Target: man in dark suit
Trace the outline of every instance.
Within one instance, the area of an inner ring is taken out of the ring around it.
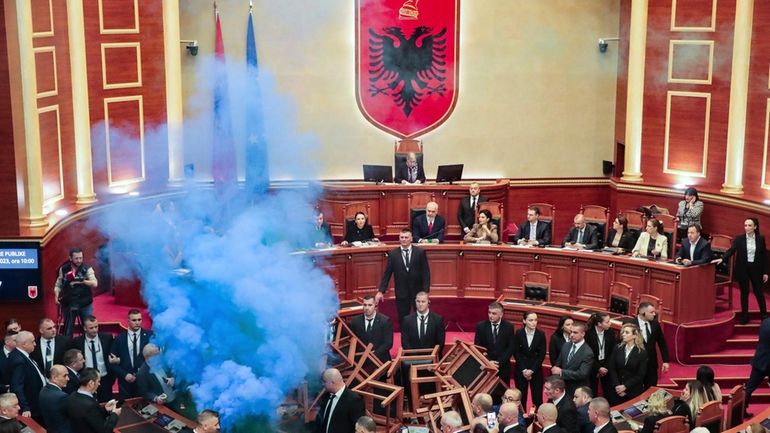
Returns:
[[[99,388],[97,391],[98,402],[103,403],[112,399],[112,389],[115,382],[115,377],[110,366],[119,362],[119,359],[111,353],[113,338],[112,334],[99,332],[99,323],[95,316],[87,316],[84,320],[84,334],[76,338],[73,342],[73,346],[82,352],[85,357],[85,367],[98,369],[101,378]]]
[[[429,310],[429,297],[427,293],[421,292],[417,294],[415,301],[416,312],[409,315],[402,321],[401,326],[402,347],[405,349],[430,349],[437,345],[439,346],[439,356],[441,356],[445,342],[445,328],[443,318],[439,315]]]
[[[449,411],[444,413],[441,417],[440,424],[440,429],[441,433],[466,433],[469,431],[462,429],[463,423],[461,416],[458,412],[454,411]]]
[[[643,302],[638,306],[637,313],[637,318],[629,322],[638,326],[641,332],[645,342],[645,348],[648,355],[647,370],[644,381],[644,390],[657,385],[658,377],[658,348],[660,351],[661,358],[663,362],[661,368],[662,372],[667,372],[669,368],[669,356],[667,344],[661,326],[656,318],[657,314],[655,307],[651,303]]]
[[[443,243],[445,234],[446,224],[444,218],[438,214],[438,204],[435,202],[430,202],[426,204],[426,211],[425,215],[420,215],[416,217],[412,223],[412,232],[413,238],[417,243],[436,242]]]
[[[609,379],[609,361],[611,353],[618,342],[615,332],[611,328],[611,323],[609,314],[605,313],[595,313],[592,321],[595,325],[590,327],[586,332],[585,340],[591,349],[594,355],[594,360],[589,378],[589,383],[593,395],[598,395],[598,384],[600,380],[604,396],[612,395],[613,387]]]
[[[401,184],[420,184],[425,182],[426,178],[422,165],[418,163],[417,155],[413,152],[407,153],[406,164],[396,167],[396,171],[394,179],[394,183]]]
[[[585,324],[580,322],[574,322],[571,328],[570,335],[570,342],[565,344],[561,351],[558,359],[556,365],[552,367],[552,374],[561,376],[565,383],[567,395],[571,398],[576,388],[588,385],[594,358],[592,350],[585,342]]]
[[[11,375],[12,372],[10,366],[9,358],[11,353],[17,350],[16,347],[16,339],[17,331],[7,331],[4,337],[4,343],[2,351],[0,354],[0,394],[9,391]]]
[[[545,380],[544,388],[545,394],[548,398],[549,402],[555,404],[558,415],[556,421],[557,425],[562,428],[568,433],[578,433],[577,414],[576,407],[571,397],[565,393],[565,382],[560,376],[552,375]]]
[[[68,375],[68,380],[63,389],[65,393],[70,394],[76,391],[79,387],[80,377],[79,372],[83,369],[85,361],[82,352],[77,349],[70,349],[65,352],[63,359]]]
[[[589,419],[595,427],[594,430],[595,433],[617,433],[617,431],[610,419],[610,406],[607,400],[602,397],[595,397],[589,405]]]
[[[505,403],[500,406],[498,417],[498,421],[501,427],[500,431],[503,433],[526,433],[526,425],[521,425],[519,422],[518,406],[513,403]]]
[[[467,234],[472,229],[477,217],[479,203],[487,202],[488,198],[480,196],[480,185],[476,182],[470,183],[469,192],[469,196],[461,199],[457,214],[457,219],[462,231],[462,235]]]
[[[314,225],[313,246],[316,246],[316,244],[324,244],[333,243],[333,238],[329,224],[324,221],[324,216],[323,212],[318,212],[315,221]]]
[[[350,328],[363,343],[373,345],[373,353],[383,362],[391,359],[390,353],[393,343],[393,326],[391,321],[387,316],[377,313],[377,307],[375,303],[375,296],[368,295],[363,298],[363,314],[355,316],[350,323]]]
[[[57,335],[57,327],[53,320],[45,318],[39,321],[39,327],[40,337],[36,347],[31,356],[45,372],[54,364],[63,364],[63,354],[71,347],[71,341],[68,337]]]
[[[112,345],[111,350],[112,355],[119,359],[119,363],[110,364],[113,372],[118,377],[119,393],[120,398],[125,399],[138,396],[136,385],[136,373],[138,369],[144,361],[142,350],[149,341],[151,336],[151,332],[142,328],[142,315],[139,310],[133,309],[128,311],[128,330],[120,334],[115,340]]]
[[[322,377],[326,393],[321,400],[315,423],[315,433],[354,433],[357,420],[365,414],[364,404],[361,398],[345,386],[342,376],[337,369],[331,368],[324,371]]]
[[[100,379],[99,373],[96,369],[85,368],[81,374],[81,386],[77,391],[67,397],[66,403],[67,407],[67,413],[70,419],[73,431],[80,433],[111,433],[117,424],[121,409],[116,407],[116,401],[112,400],[103,407],[96,401],[94,394],[98,388]]]
[[[687,237],[683,240],[680,248],[677,253],[676,262],[687,266],[705,264],[710,262],[712,258],[712,251],[709,243],[701,237],[701,226],[698,224],[690,224],[687,229]]]
[[[566,431],[556,423],[558,415],[558,411],[556,407],[553,403],[546,403],[539,406],[537,410],[537,417],[538,423],[542,426],[541,433],[566,433]]]
[[[515,349],[514,332],[514,328],[513,324],[503,319],[503,306],[497,302],[493,302],[488,307],[488,320],[481,321],[477,324],[476,328],[474,344],[483,347],[487,350],[486,357],[498,366],[498,375],[506,385],[510,385],[511,373],[510,361]]]
[[[28,331],[21,331],[17,336],[17,351],[13,351],[9,359],[12,371],[10,390],[17,396],[23,416],[32,418],[44,425],[45,423],[40,412],[39,399],[39,393],[46,383],[46,379],[40,366],[29,356],[34,350],[36,344],[34,335]]]
[[[551,230],[550,226],[547,222],[539,221],[540,209],[535,206],[530,206],[527,211],[527,221],[521,224],[514,240],[520,245],[543,246],[551,245]]]
[[[592,225],[586,223],[583,214],[577,214],[574,219],[574,225],[565,237],[562,245],[566,247],[591,250],[597,249],[601,247],[597,229]]]
[[[753,393],[757,388],[764,378],[770,376],[770,318],[765,318],[761,323],[759,331],[759,340],[753,357],[751,361],[751,371],[750,376],[746,385],[746,408],[750,403],[751,397]]]
[[[593,397],[591,389],[585,386],[581,386],[574,391],[573,401],[576,407],[578,428],[580,433],[593,433],[594,426],[589,419],[588,412],[589,404]]]
[[[422,249],[412,246],[412,233],[407,229],[403,229],[399,236],[399,247],[389,252],[385,271],[375,298],[375,303],[379,304],[387,290],[391,275],[394,280],[397,313],[399,322],[408,315],[414,304],[416,294],[421,291],[430,292],[430,271],[428,261],[425,253]]]
[[[184,428],[179,433],[218,433],[220,428],[219,421],[219,413],[209,409],[205,409],[199,413],[197,417],[197,425],[194,429]]]
[[[69,394],[62,389],[67,385],[68,377],[67,369],[63,365],[54,364],[49,372],[49,381],[41,391],[39,397],[39,402],[47,428],[47,432],[52,433],[72,433],[72,430],[67,412],[66,400]]]
[[[19,415],[20,409],[19,402],[17,397],[14,393],[8,392],[0,394],[0,422],[9,422],[16,421]]]

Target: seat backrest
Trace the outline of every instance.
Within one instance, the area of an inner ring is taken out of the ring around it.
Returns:
[[[669,252],[668,256],[670,258],[674,256],[676,251],[676,236],[677,224],[674,222],[675,216],[670,215],[666,214],[659,214],[654,217],[663,223],[664,234],[668,240]]]
[[[524,292],[524,298],[539,301],[548,302],[550,299],[550,293],[551,277],[548,273],[537,271],[527,271],[529,272],[524,272],[522,277]]]
[[[425,215],[425,206],[430,202],[435,200],[435,194],[432,192],[413,192],[408,194],[408,206],[410,213],[409,220],[410,228],[416,216]]]
[[[597,205],[581,205],[580,209],[580,213],[584,215],[585,220],[587,224],[590,224],[596,228],[598,232],[600,246],[604,245],[607,234],[609,223],[609,208]]]
[[[716,272],[717,276],[725,277],[728,281],[732,281],[733,267],[733,263],[732,258],[723,259],[725,252],[729,249],[734,239],[730,236],[719,234],[711,234],[711,241],[712,257],[715,259],[722,258],[723,262],[716,266]]]
[[[635,242],[638,238],[640,233],[643,231],[646,224],[646,218],[644,214],[640,212],[632,210],[625,210],[627,211],[620,212],[618,216],[624,216],[628,221],[628,228],[629,232],[633,235]]]
[[[710,433],[718,433],[722,431],[723,419],[723,412],[721,406],[721,401],[712,401],[703,405],[698,412],[694,422],[696,427],[704,427],[708,429]]]
[[[649,294],[639,294],[637,298],[633,310],[634,314],[641,303],[646,302],[652,304],[655,308],[658,314],[658,317],[660,317],[663,307],[663,303],[661,299],[653,295]]]
[[[659,433],[690,433],[689,424],[685,416],[674,415],[662,419],[656,422],[654,432]]]
[[[724,430],[728,430],[742,423],[745,407],[745,385],[741,384],[733,387],[730,392],[725,412],[726,416],[725,417]]]
[[[610,300],[608,310],[614,313],[625,315],[630,315],[633,302],[633,288],[628,284],[622,282],[614,281],[610,285]]]
[[[482,202],[478,204],[479,210],[480,211],[485,209],[490,211],[492,214],[492,222],[497,225],[499,235],[503,228],[502,224],[504,223],[503,214],[503,204],[498,202],[486,201],[488,202]],[[501,236],[501,240],[503,239]]]

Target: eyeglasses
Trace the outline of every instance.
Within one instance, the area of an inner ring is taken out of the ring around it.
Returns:
[[[513,397],[509,397],[503,396],[503,400],[509,402],[520,402],[520,400]]]

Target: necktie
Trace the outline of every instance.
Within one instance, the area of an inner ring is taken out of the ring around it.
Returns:
[[[367,334],[369,333],[371,329],[372,321],[374,319],[367,319],[367,323],[365,331]]]
[[[333,403],[333,401],[336,395],[335,394],[331,394],[326,407],[324,415],[324,421],[326,425],[326,429],[325,429],[328,433],[329,429],[330,419],[331,414],[331,410]]]
[[[90,341],[90,346],[91,358],[92,368],[98,368],[98,366],[96,356],[96,352],[94,339]]]
[[[404,263],[407,271],[409,270],[410,264],[410,258],[409,249],[403,249],[402,251],[404,259]]]
[[[137,358],[137,353],[138,349],[137,346],[137,342],[138,338],[136,333],[132,333],[132,345],[131,364],[133,369],[135,366],[135,361]]]
[[[46,345],[45,359],[44,362],[45,366],[45,370],[46,372],[50,370],[52,365],[52,359],[51,340],[47,340]]]
[[[645,342],[646,342],[650,339],[651,335],[651,328],[650,330],[649,322],[645,322],[646,335]]]
[[[428,234],[431,234],[432,232],[433,222],[432,220],[428,220]]]
[[[570,351],[568,354],[567,360],[568,364],[574,355],[576,350],[576,345],[574,344],[573,343]]]
[[[476,197],[472,197],[471,208],[475,211],[477,205],[477,201]]]
[[[421,315],[420,318],[421,322],[420,329],[420,333],[419,337],[421,341],[424,337],[426,332],[426,315]]]
[[[496,344],[497,334],[498,336],[498,323],[494,323],[493,326],[493,344]]]
[[[583,229],[579,230],[577,239],[577,243],[582,243],[583,239]]]

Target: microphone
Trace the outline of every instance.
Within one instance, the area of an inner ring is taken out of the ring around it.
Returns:
[[[442,229],[430,234],[426,236],[421,238],[420,240],[429,240],[445,231],[445,228],[442,228]]]

